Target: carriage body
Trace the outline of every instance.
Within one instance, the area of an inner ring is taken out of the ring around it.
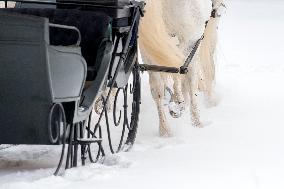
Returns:
[[[127,85],[129,76],[137,62],[137,34],[140,15],[141,3],[127,0],[107,0],[103,1],[99,0],[87,1],[73,0],[67,1],[62,0],[58,1],[16,1],[16,8],[0,9],[0,85],[1,89],[0,96],[0,144],[58,145],[69,141],[69,145],[77,145],[81,143],[71,132],[78,127],[85,127],[90,121],[91,114],[95,102],[106,88],[122,88]],[[83,140],[88,145],[95,140]],[[68,125],[64,129],[62,125]]]

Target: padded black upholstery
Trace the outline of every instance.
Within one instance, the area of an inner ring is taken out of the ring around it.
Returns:
[[[87,80],[93,80],[96,74],[95,71],[96,71],[95,67],[97,67],[96,62],[98,50],[103,39],[110,38],[111,36],[111,26],[112,18],[103,13],[99,12],[95,12],[65,9],[48,9],[44,8],[40,9],[30,8],[16,8],[12,9],[1,9],[1,11],[6,11],[37,16],[44,17],[48,18],[50,23],[66,25],[73,26],[77,27],[80,31],[82,36],[81,46],[82,54],[85,59],[87,63],[88,67],[90,67],[88,76]],[[76,43],[78,36],[74,31],[58,29],[54,28],[50,28],[50,41],[51,45],[71,45]]]
[[[53,103],[67,102],[79,100],[82,93],[82,88],[85,81],[86,73],[86,64],[78,49],[74,47],[58,47],[47,45],[49,29],[48,19],[39,17],[0,12],[0,108],[0,144],[52,144],[48,136],[49,114]]]

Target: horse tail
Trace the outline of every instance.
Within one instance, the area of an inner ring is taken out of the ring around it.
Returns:
[[[164,66],[170,66],[179,67],[184,63],[185,57],[182,51],[177,46],[177,42],[168,34],[167,29],[165,23],[163,19],[163,10],[162,5],[163,1],[159,0],[147,0],[146,12],[145,17],[142,19],[140,27],[139,41],[141,53],[144,60],[148,60],[152,64]]]
[[[199,86],[199,90],[204,92],[210,95],[212,92],[214,86],[215,80],[215,55],[217,40],[217,36],[218,18],[210,18],[205,29],[204,34],[204,38],[202,41],[200,45],[199,54],[199,69],[200,78],[198,88]]]

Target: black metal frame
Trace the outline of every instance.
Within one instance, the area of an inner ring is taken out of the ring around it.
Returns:
[[[93,130],[91,126],[92,122],[92,113],[95,100],[87,107],[81,107],[80,101],[75,104],[75,114],[72,122],[70,124],[67,120],[64,104],[58,103],[54,104],[51,110],[49,118],[49,135],[52,143],[56,143],[57,139],[61,138],[58,144],[62,144],[62,150],[60,160],[57,168],[54,174],[58,175],[64,160],[65,149],[68,144],[67,151],[65,170],[77,166],[79,145],[81,148],[81,155],[82,165],[85,165],[88,156],[91,162],[97,162],[101,156],[105,156],[105,151],[102,144],[102,125],[101,123],[104,117],[106,123],[109,147],[112,154],[123,149],[123,142],[127,146],[124,150],[129,150],[133,144],[135,140],[138,124],[140,108],[140,94],[141,90],[140,77],[140,68],[138,64],[138,58],[137,42],[138,28],[140,17],[143,16],[145,3],[141,2],[132,1],[127,7],[132,11],[131,22],[128,27],[118,28],[114,28],[114,43],[113,54],[110,65],[112,66],[108,75],[108,91],[107,96],[102,96],[103,106],[98,120]],[[100,7],[111,9],[122,9],[126,6],[115,6],[105,5],[81,1],[52,2],[38,1],[12,0],[12,1],[4,0],[6,9],[9,2],[28,3],[46,5],[66,5]],[[108,102],[110,98],[111,90],[117,89],[113,110],[114,127],[122,126],[122,132],[118,144],[118,148],[114,151],[113,141],[111,137],[111,126],[107,109]],[[123,118],[121,110],[118,119],[116,115],[118,96],[123,91],[124,102],[123,105]],[[128,118],[128,93],[132,94],[131,118]],[[95,142],[98,146],[98,152],[94,158],[91,150],[91,146]],[[51,25],[53,27],[63,27],[69,29],[79,30],[75,28],[67,26]],[[132,72],[133,78],[132,85],[127,83]],[[59,136],[59,125],[61,125],[63,132],[62,136]],[[54,116],[55,108],[60,112],[58,116]],[[120,42],[122,45],[122,50],[118,54]],[[126,135],[126,128],[128,131],[127,139],[124,139]],[[57,124],[54,129],[52,123]],[[57,133],[52,133],[55,129]],[[118,57],[118,63],[116,61]],[[118,78],[123,78],[122,80]],[[80,40],[80,31],[79,38]]]
[[[130,27],[123,30],[123,32],[120,30],[115,31],[115,43],[113,51],[113,57],[111,61],[112,69],[114,73],[109,75],[108,92],[106,97],[102,96],[103,104],[103,108],[100,113],[99,118],[92,131],[90,127],[92,119],[91,118],[91,110],[88,114],[89,109],[86,111],[89,118],[88,121],[84,120],[84,119],[78,123],[70,126],[69,145],[67,153],[66,168],[76,167],[78,158],[78,146],[81,145],[81,155],[82,165],[85,165],[86,156],[88,155],[91,162],[97,162],[101,156],[105,156],[105,151],[102,144],[102,125],[101,123],[104,117],[107,128],[108,141],[110,152],[113,153],[119,152],[122,148],[126,130],[126,127],[129,131],[125,144],[127,145],[126,151],[130,149],[134,142],[137,130],[140,108],[140,83],[139,68],[137,60],[137,30],[141,14],[143,7],[140,6],[144,3],[137,3],[134,7],[132,21]],[[122,125],[122,132],[119,141],[118,148],[114,151],[113,142],[111,136],[111,125],[109,119],[107,108],[111,93],[111,91],[117,87],[116,99],[115,97],[113,112],[114,120],[113,126],[118,127],[120,124],[121,116],[117,122],[116,113],[116,109],[117,97],[121,90],[123,91],[124,97],[124,106],[123,104],[124,113]],[[129,123],[127,115],[127,104],[128,78],[131,72],[133,72],[133,86],[135,89],[131,91],[133,98],[131,122]],[[91,143],[98,143],[98,150],[94,159],[91,150]],[[117,81],[117,79],[120,74],[125,78],[126,83]],[[117,53],[120,40],[123,44],[122,52]],[[87,129],[87,140],[82,140],[83,131]],[[116,66],[114,65],[115,59],[118,55],[119,60]],[[134,48],[134,52],[130,53],[132,48]],[[60,166],[63,163],[59,163],[58,170]],[[128,59],[132,57],[132,60]],[[87,122],[87,128],[85,125]]]

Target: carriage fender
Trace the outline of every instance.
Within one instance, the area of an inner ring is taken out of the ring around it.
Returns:
[[[71,46],[49,46],[48,48],[51,79],[51,83],[53,94],[55,100],[61,99],[61,100],[73,98],[79,98],[81,95],[86,77],[87,69],[87,65],[84,59],[81,55],[81,51],[79,47]]]

